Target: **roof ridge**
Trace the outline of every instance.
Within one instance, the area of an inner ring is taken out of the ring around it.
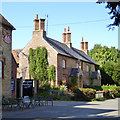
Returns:
[[[2,24],[6,25],[10,27],[14,30],[17,30],[15,28],[4,16],[0,13],[1,20],[0,18],[1,25]],[[5,24],[5,22],[6,22],[6,23]]]
[[[67,45],[59,41],[49,37],[46,38],[52,39],[52,40],[62,44],[66,46],[67,46]]]

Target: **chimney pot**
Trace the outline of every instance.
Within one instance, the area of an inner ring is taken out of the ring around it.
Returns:
[[[83,36],[82,38],[82,43],[83,41]]]
[[[68,27],[68,33],[70,30],[69,25]]]
[[[66,32],[66,28],[64,28],[64,32]]]
[[[38,14],[36,14],[36,19],[38,19]]]

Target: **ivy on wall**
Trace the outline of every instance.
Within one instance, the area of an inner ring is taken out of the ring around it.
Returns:
[[[47,53],[47,49],[44,47],[41,48],[39,47],[35,49],[30,48],[29,51],[29,70],[30,78],[36,79],[39,80],[39,87],[43,84],[48,84],[49,81],[52,80],[55,82],[55,67],[56,66],[52,65],[48,67]]]
[[[92,86],[93,84],[93,78],[91,74],[91,64],[89,67],[89,82],[90,84],[88,85]]]
[[[51,80],[54,84],[55,86],[55,67],[56,66],[52,65],[48,67],[48,79],[51,83]]]

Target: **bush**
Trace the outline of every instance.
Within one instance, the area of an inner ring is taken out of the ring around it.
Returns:
[[[60,86],[60,91],[65,92],[67,91],[67,86],[63,85]]]
[[[119,94],[120,96],[119,92],[120,94],[120,86],[112,85],[103,85],[102,88],[104,92],[104,97],[109,98],[120,97]]]
[[[95,98],[91,100],[93,101],[103,101],[108,99],[103,97],[101,98]]]
[[[110,93],[108,89],[104,89],[106,90],[102,90],[104,91],[103,96],[106,98],[110,98]]]
[[[91,88],[97,90],[95,91],[101,90],[102,92],[103,88],[102,90],[101,86],[90,86],[84,85],[84,88]]]
[[[95,98],[96,90],[94,89],[88,88],[84,89],[86,88],[80,88],[75,90],[74,91],[75,95],[74,99],[77,100],[89,101],[94,98]]]

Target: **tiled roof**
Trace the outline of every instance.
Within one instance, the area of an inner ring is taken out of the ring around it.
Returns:
[[[12,53],[17,63],[19,63],[19,53],[23,50],[21,49],[14,49],[16,50],[12,50]]]
[[[16,30],[13,25],[11,25],[0,13],[0,23],[10,27],[11,28],[13,29],[11,30]]]
[[[70,77],[74,76],[72,77],[76,76],[79,71],[79,68],[72,68],[69,75]]]
[[[51,38],[47,37],[44,39],[56,50],[59,54],[74,58],[80,60],[94,64],[96,64],[96,63],[90,56],[86,54],[82,51],[72,47],[70,48],[65,44]]]
[[[96,72],[92,72],[92,76],[94,79],[98,79],[97,78],[98,71],[94,71]]]

